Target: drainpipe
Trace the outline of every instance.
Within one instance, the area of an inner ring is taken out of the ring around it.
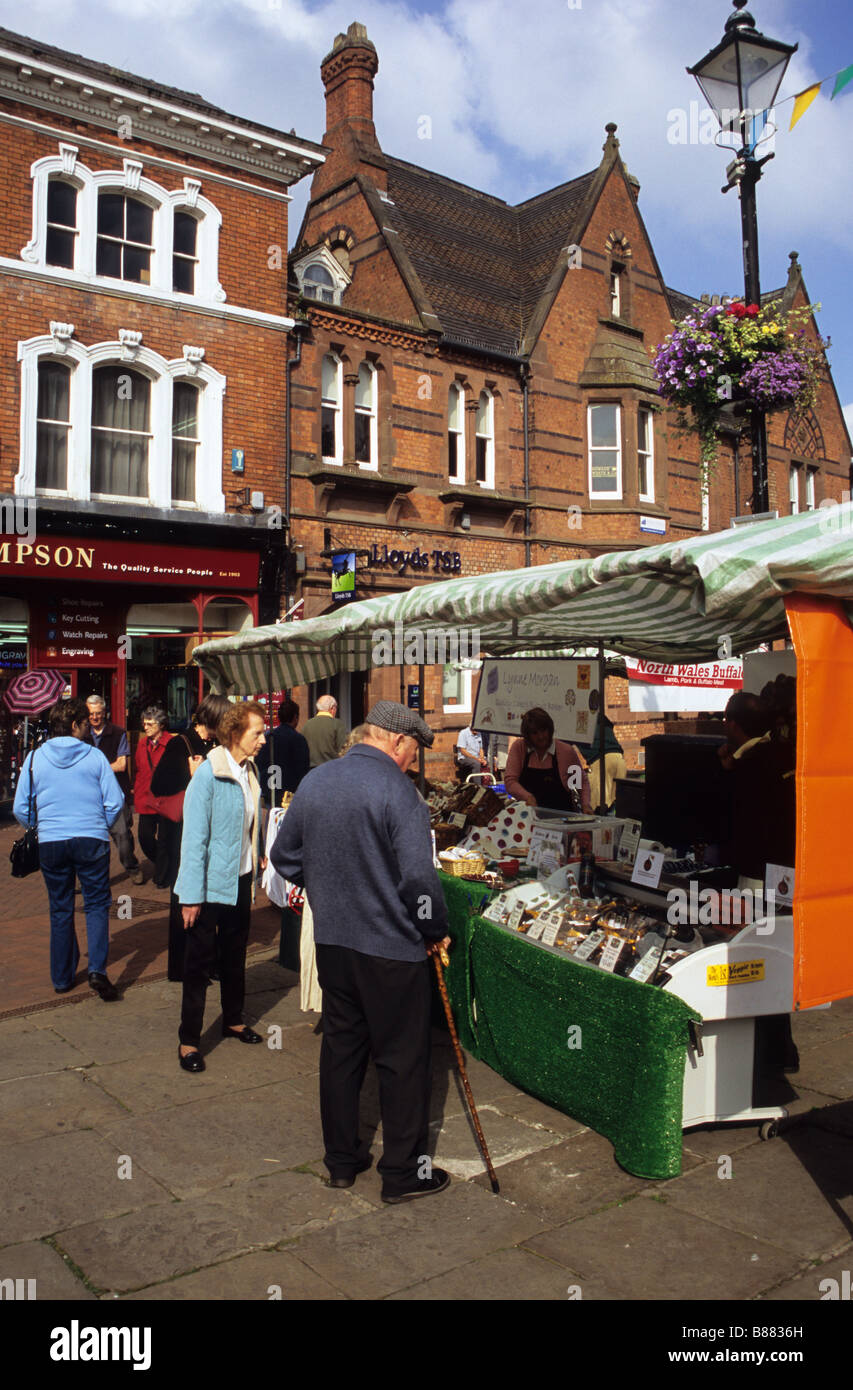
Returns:
[[[531,567],[530,513],[529,504],[529,382],[530,371],[529,363],[525,362],[520,365],[519,373],[522,392],[523,412],[524,475],[523,479],[525,508],[524,515],[525,559],[525,567]]]
[[[286,367],[285,418],[285,527],[286,551],[285,564],[284,613],[290,612],[291,604],[290,581],[290,559],[292,540],[291,529],[291,383],[293,371],[300,365],[302,356],[302,332],[310,327],[305,321],[297,320],[292,331],[296,341],[296,356],[287,359]]]

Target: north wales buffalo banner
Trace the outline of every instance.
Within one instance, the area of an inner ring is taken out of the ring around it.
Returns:
[[[743,662],[738,657],[707,663],[676,664],[625,657],[625,661],[629,682],[629,707],[634,712],[698,712],[722,710],[733,693],[741,689],[743,684]]]

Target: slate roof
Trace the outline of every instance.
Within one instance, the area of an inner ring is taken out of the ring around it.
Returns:
[[[575,240],[574,234],[598,170],[580,177],[514,207],[501,199],[387,155],[389,203],[382,208],[386,224],[395,229],[446,336],[499,352],[517,353],[557,264],[560,251]]]

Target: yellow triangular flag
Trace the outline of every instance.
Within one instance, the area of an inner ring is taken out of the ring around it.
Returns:
[[[793,130],[794,127],[818,95],[822,84],[818,83],[813,86],[805,90],[796,96],[794,103],[794,107],[789,130]]]

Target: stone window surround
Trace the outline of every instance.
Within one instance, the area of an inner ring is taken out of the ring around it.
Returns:
[[[97,343],[88,348],[73,339],[74,326],[53,321],[50,333],[18,343],[18,359],[21,363],[20,464],[14,487],[16,495],[36,496],[36,460],[39,363],[50,361],[70,366],[70,435],[67,488],[60,492],[40,488],[39,495],[60,496],[79,501],[90,501],[92,374],[97,366],[113,365],[138,371],[151,381],[151,441],[149,453],[149,492],[147,501],[152,507],[222,513],[226,510],[222,479],[222,417],[226,378],[203,361],[204,349],[185,345],[182,358],[169,360],[141,344],[141,333],[119,329],[119,340]],[[171,501],[173,383],[180,380],[199,386],[199,443],[197,451],[195,503]],[[129,500],[144,507],[146,498],[107,498],[101,500]]]
[[[223,303],[227,297],[218,279],[219,236],[223,218],[214,204],[201,194],[201,181],[185,176],[182,189],[170,192],[144,175],[142,161],[125,158],[122,169],[93,171],[79,161],[77,147],[60,141],[58,156],[47,156],[33,163],[30,172],[33,183],[33,236],[21,252],[21,260],[49,270],[46,259],[48,185],[52,178],[67,182],[78,190],[74,270],[65,271],[87,285],[136,284],[96,274],[98,196],[101,191],[129,194],[154,209],[150,282],[144,287],[174,296],[180,301]],[[192,295],[172,290],[174,212],[186,211],[197,217],[198,231],[195,291]]]
[[[338,260],[327,246],[323,245],[294,263],[293,269],[297,279],[300,293],[313,302],[324,303],[313,296],[304,294],[304,278],[310,267],[319,265],[329,273],[334,283],[332,304],[340,305],[345,291],[352,282],[352,277],[347,274]]]
[[[347,461],[364,473],[379,473],[381,457],[391,460],[393,448],[389,421],[383,420],[383,399],[388,388],[381,355],[374,352],[363,353],[358,361],[351,357],[346,346],[333,341],[321,355],[319,434],[317,453],[324,464],[343,467]],[[371,462],[355,464],[355,392],[359,377],[359,370],[364,364],[370,369],[373,381],[373,406],[371,418]],[[336,456],[322,455],[322,412],[324,400],[322,393],[322,363],[328,359],[337,365],[337,393]]]

